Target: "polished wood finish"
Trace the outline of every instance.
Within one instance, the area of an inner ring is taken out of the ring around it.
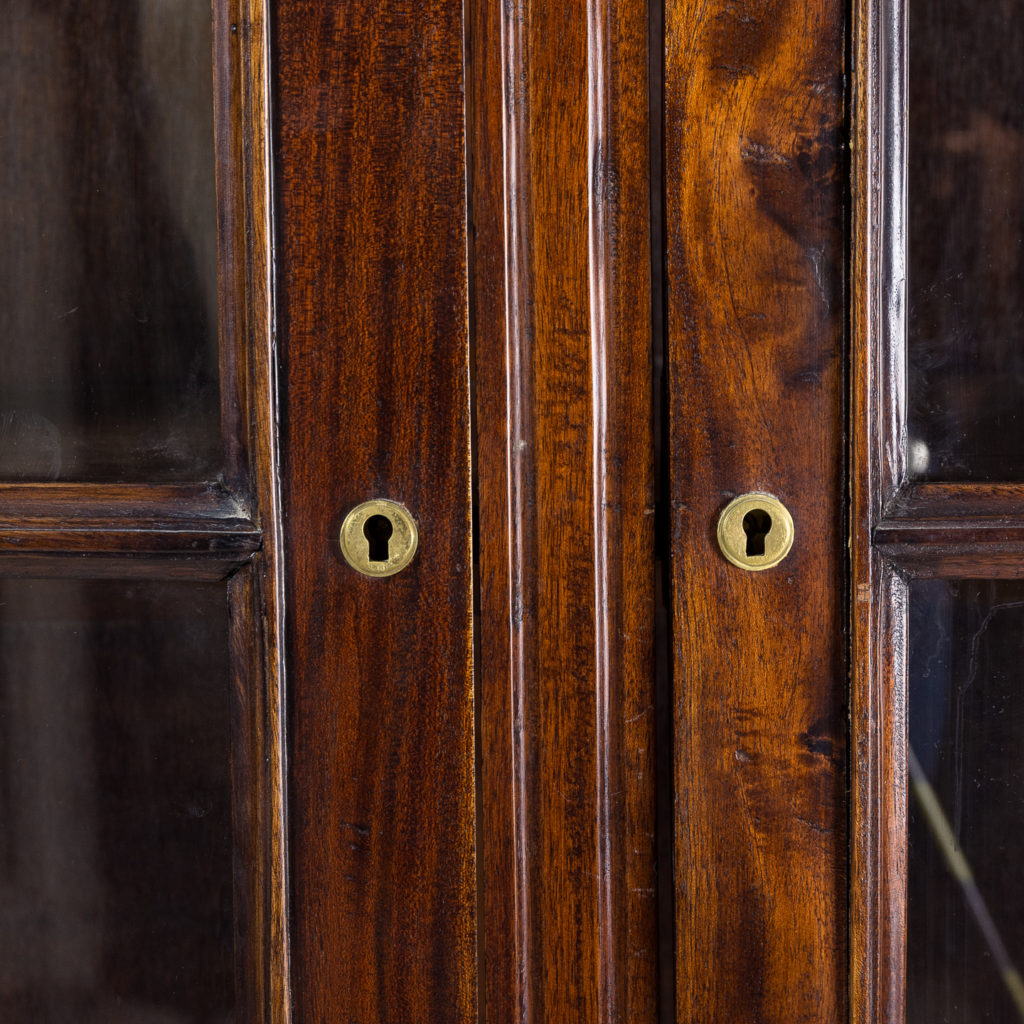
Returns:
[[[952,578],[1010,578],[1024,573],[1024,484],[947,483],[913,483],[907,482],[897,493],[874,524],[871,535],[877,551],[911,576],[937,575]]]
[[[901,165],[905,157],[905,127],[900,99],[904,69],[894,61],[905,29],[899,4],[860,1],[852,11],[851,171],[850,512],[850,668],[851,672],[850,847],[850,954],[849,993],[851,1020],[874,1024],[903,1020],[905,915],[906,709],[906,584],[872,544],[873,529],[897,495],[906,473],[905,351],[903,341],[905,236]]]
[[[278,290],[282,393],[281,468],[287,613],[284,643],[289,683],[289,807],[291,847],[293,1010],[296,1021],[469,1022],[477,1010],[472,579],[466,185],[464,151],[463,27],[460,6],[417,0],[316,5],[287,0],[275,5],[272,29]],[[377,496],[405,503],[420,527],[419,554],[403,573],[386,579],[363,578],[342,560],[337,539],[342,518],[355,504]]]
[[[654,12],[655,55],[664,41],[664,182],[651,182],[647,7],[617,0],[370,4],[275,6],[271,81],[264,0],[216,0],[214,14],[224,475],[192,484],[0,484],[0,575],[228,580],[231,619],[236,938],[239,1020],[267,1024],[312,1020],[497,1022],[706,1020],[899,1022],[903,1018],[906,858],[906,645],[909,579],[1024,577],[1024,485],[912,482],[907,441],[905,21],[902,0],[854,3],[852,32],[849,388],[843,413],[843,6],[833,0],[747,11],[725,1],[673,0]],[[337,527],[350,506],[376,495],[404,501],[421,524],[422,549],[407,573],[385,581],[358,578],[337,553]],[[796,547],[778,570],[746,575],[720,559],[713,537],[718,513],[735,493],[758,488],[776,493],[795,514]],[[669,378],[666,531],[655,543],[650,244],[663,230]],[[655,575],[658,558],[671,557],[672,738],[654,749]],[[674,864],[656,864],[654,776],[672,755]],[[271,256],[268,89],[274,88],[277,251]],[[845,750],[843,612],[849,629],[851,749]],[[659,886],[676,934],[655,934]],[[849,557],[844,557],[843,468],[848,469]],[[675,965],[657,1006],[657,957]],[[285,729],[289,734],[291,829],[286,828]]]
[[[238,1019],[261,1024],[288,1024],[292,1021],[287,857],[286,758],[283,519],[280,494],[278,360],[275,333],[271,213],[270,60],[269,5],[266,0],[224,0],[214,5],[215,85],[218,179],[222,424],[225,448],[225,485],[240,496],[260,534],[260,548],[229,583],[233,684],[233,812],[238,852],[235,882],[243,898],[236,902],[236,990],[245,1014]]]
[[[946,483],[907,483],[890,502],[874,525],[874,541],[880,545],[911,543],[981,545],[1024,541],[1024,484]]]
[[[776,5],[753,12],[731,3],[672,0],[666,6],[665,124],[669,410],[675,746],[676,1020],[838,1022],[846,1017],[846,843],[843,607],[843,189],[842,170],[844,6],[832,0]],[[795,520],[795,545],[787,559],[775,570],[749,574],[727,563],[716,548],[717,515],[734,495],[750,490],[765,490],[783,500]]]
[[[275,663],[279,633],[271,620],[275,603],[267,583],[273,579],[267,551],[229,579],[232,761],[232,811],[234,827],[235,901],[236,1017],[239,1021],[266,1024],[286,1024],[291,1019],[288,962],[283,764],[284,725],[281,674]]]
[[[35,570],[37,575],[64,574],[91,575],[87,565],[95,555],[123,560],[123,573],[147,572],[154,564],[146,559],[177,560],[190,564],[197,575],[221,578],[248,561],[262,543],[262,534],[241,501],[218,485],[149,486],[69,484],[0,485],[0,571],[10,572],[15,563]]]
[[[470,5],[471,168],[475,234],[472,250],[480,609],[479,626],[483,805],[481,878],[487,1021],[496,1022],[588,1021],[653,1023],[656,1018],[656,969],[653,770],[653,670],[654,528],[651,404],[646,5],[597,0],[560,5],[526,0],[509,4],[487,1]]]

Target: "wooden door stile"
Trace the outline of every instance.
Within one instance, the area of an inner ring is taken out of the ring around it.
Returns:
[[[471,495],[463,35],[461,6],[427,2],[312,5],[289,0],[275,5],[272,26],[275,179],[281,391],[281,478],[287,611],[284,644],[288,675],[293,1009],[299,1021],[439,1021],[468,1024],[477,1009]],[[351,507],[375,497],[404,503],[420,526],[417,557],[401,574],[381,580],[358,575],[343,559],[338,542],[340,524]]]
[[[831,0],[775,4],[753,10],[730,3],[674,0],[666,6],[665,123],[667,296],[675,746],[676,1020],[839,1022],[846,1013],[846,861],[844,608],[843,229],[844,6]],[[785,562],[768,572],[744,572],[719,557],[715,540],[717,517],[734,495],[764,491],[781,499],[795,520],[795,543]]]

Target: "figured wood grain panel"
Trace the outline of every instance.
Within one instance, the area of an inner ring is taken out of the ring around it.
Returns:
[[[744,5],[725,0],[669,0],[666,9],[665,122],[666,214],[675,749],[676,1017],[679,1021],[832,1022],[844,1019],[846,977],[845,676],[843,661],[843,255],[842,158],[844,6],[834,0],[782,0]],[[728,564],[716,548],[718,514],[733,496],[754,489],[776,494],[795,520],[795,545],[778,568],[751,574]]]
[[[470,5],[471,173],[474,216],[474,362],[479,540],[483,945],[486,961],[486,1019],[493,1024],[555,1021],[654,1022],[656,971],[653,778],[653,557],[646,5],[600,0],[566,3],[485,1]]]
[[[286,648],[289,706],[293,1009],[295,1021],[423,1024],[468,1022],[476,1012],[472,615],[463,50],[461,6],[417,0],[369,0],[327,5],[286,0],[275,5],[271,40],[275,125],[278,318],[282,382],[281,466],[286,566]],[[342,517],[356,504],[376,496],[405,503],[420,526],[420,547],[414,562],[398,576],[378,580],[360,576],[341,559],[337,538]]]

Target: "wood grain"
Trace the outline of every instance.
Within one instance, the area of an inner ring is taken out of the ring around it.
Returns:
[[[903,566],[912,574],[935,574],[964,577],[1016,575],[1015,566],[1024,557],[1024,484],[951,483],[921,483],[908,481],[902,485],[879,516],[874,517],[869,528],[871,540],[881,554]]]
[[[479,622],[483,805],[483,938],[486,955],[486,1019],[491,1022],[620,1021],[653,1022],[656,1018],[656,969],[653,774],[653,544],[646,6],[603,0],[556,5],[525,0],[508,4],[487,1],[470,6],[475,383],[480,609]]]
[[[906,927],[907,686],[906,682],[908,590],[905,580],[878,552],[869,552],[872,580],[855,584],[853,604],[851,731],[850,960],[849,990],[852,1019],[878,1023],[904,1020],[904,982]]]
[[[192,565],[197,578],[221,578],[250,559],[261,546],[263,537],[244,504],[219,485],[124,485],[42,484],[38,485],[0,485],[0,567],[5,572],[89,576],[88,566],[93,556],[124,560],[123,575],[151,574],[157,563],[147,564],[146,559],[151,557],[166,565],[176,560],[182,568]]]
[[[230,630],[232,789],[236,1019],[247,1024],[276,1024],[283,1020],[280,1001],[275,999],[274,975],[279,968],[275,924],[284,891],[283,880],[275,869],[279,861],[275,848],[281,841],[275,792],[280,790],[278,735],[273,726],[277,687],[265,684],[276,677],[265,669],[267,648],[263,623],[265,600],[261,592],[266,568],[258,557],[253,564],[234,574],[228,583]]]
[[[891,380],[879,341],[885,319],[879,293],[886,248],[883,235],[883,153],[878,141],[885,116],[880,69],[878,5],[865,0],[852,4],[850,113],[851,131],[849,446],[848,466],[850,567],[849,624],[850,662],[850,809],[849,997],[850,1019],[869,1024],[902,1017],[898,1013],[891,1016],[889,956],[893,918],[884,909],[894,905],[885,889],[892,847],[882,839],[895,833],[882,800],[892,763],[885,760],[885,724],[891,720],[885,663],[888,638],[878,632],[887,586],[881,573],[885,565],[871,545],[872,528],[899,482],[888,459],[879,419],[888,403],[879,393]],[[903,889],[899,891],[896,930],[902,917]]]
[[[1024,518],[1024,483],[943,483],[903,481],[899,490],[887,504],[876,524],[876,530],[885,522],[893,524],[902,523],[911,528],[918,524],[947,522],[952,527],[963,526],[968,528],[971,523],[995,525],[1019,522]]]
[[[251,562],[229,582],[232,652],[234,775],[233,806],[238,854],[235,879],[241,895],[236,923],[236,986],[243,1019],[266,1024],[289,1024],[291,1018],[290,935],[287,862],[285,672],[283,643],[284,573],[278,425],[279,419],[271,225],[269,34],[267,0],[223,0],[214,7],[217,119],[221,314],[222,424],[225,440],[225,484],[241,495],[261,533],[261,545]]]
[[[222,435],[224,444],[224,484],[248,499],[258,514],[262,507],[259,492],[269,466],[268,447],[276,445],[274,419],[267,419],[273,408],[271,361],[273,333],[269,160],[269,106],[267,68],[266,0],[219,0],[214,5],[215,113],[218,204],[218,265]]]
[[[677,942],[676,1020],[839,1022],[846,1014],[846,847],[843,607],[843,255],[842,160],[844,7],[833,0],[747,5],[673,0],[666,7],[665,144],[673,580]],[[774,570],[750,574],[728,564],[717,552],[714,525],[733,495],[756,489],[776,494],[795,518],[796,542],[787,560]]]
[[[418,0],[314,5],[287,0],[275,5],[272,35],[280,372],[282,381],[281,466],[287,610],[285,645],[289,683],[289,730],[293,1012],[298,1021],[467,1022],[476,1014],[474,727],[471,633],[473,561],[471,545],[463,50],[461,7]],[[361,577],[342,560],[336,537],[348,509],[374,496],[404,502],[420,525],[420,551],[406,571],[384,580]]]

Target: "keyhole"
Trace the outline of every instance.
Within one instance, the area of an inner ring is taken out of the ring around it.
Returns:
[[[394,530],[393,524],[387,516],[376,514],[369,517],[364,524],[363,531],[369,546],[369,560],[373,562],[386,562],[389,557],[389,542]]]
[[[742,523],[742,527],[746,535],[746,556],[763,556],[765,552],[765,540],[772,527],[772,520],[768,512],[762,509],[753,509],[744,516]]]

